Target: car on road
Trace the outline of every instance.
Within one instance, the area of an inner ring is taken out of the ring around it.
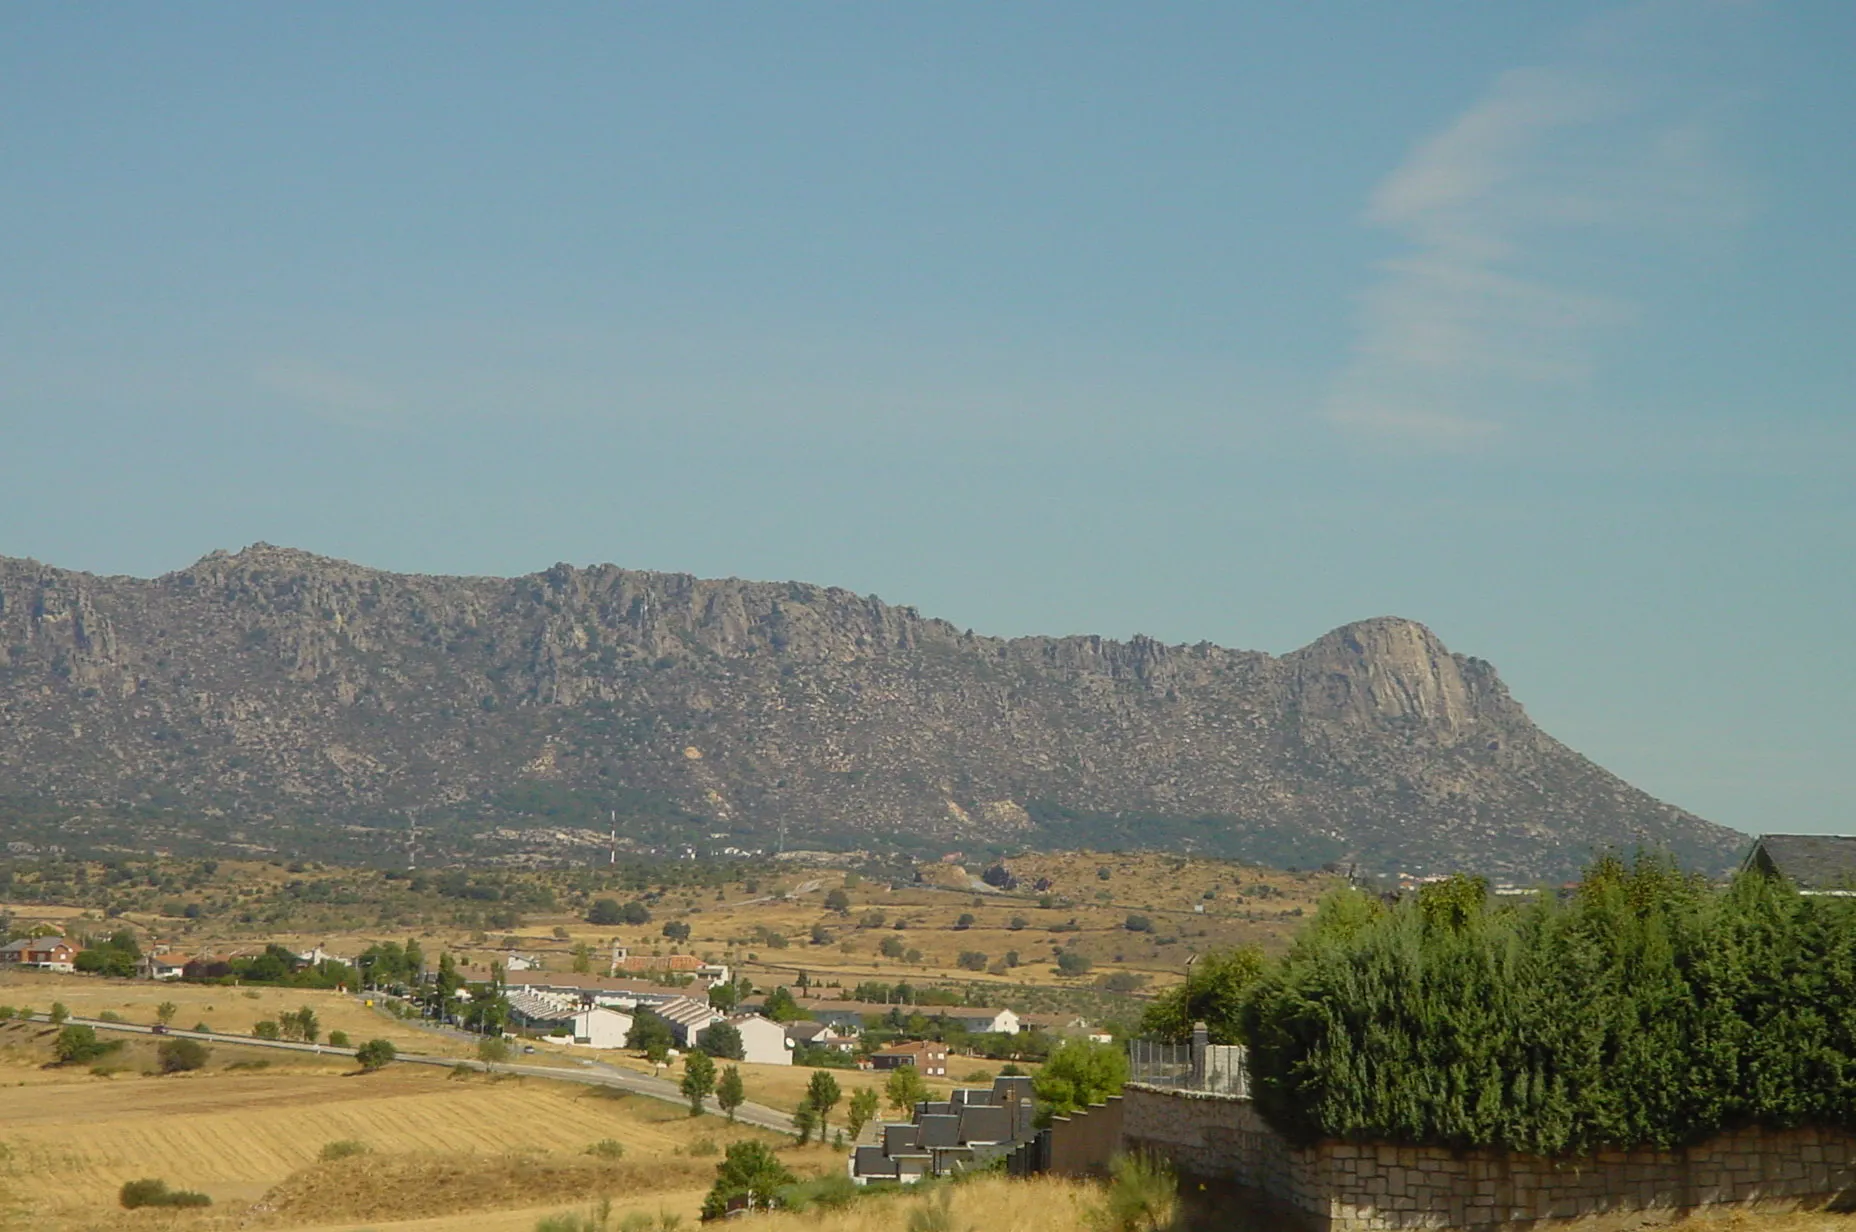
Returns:
[[[155,1024],[150,1029],[151,1033],[161,1035],[168,1034],[169,1028],[164,1024]]]

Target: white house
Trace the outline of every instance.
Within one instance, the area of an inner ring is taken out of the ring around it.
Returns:
[[[634,1021],[631,1015],[603,1007],[594,1007],[576,1014],[572,1020],[572,1035],[574,1044],[601,1049],[618,1049],[623,1047]]]
[[[761,1064],[792,1065],[792,1045],[782,1024],[755,1014],[736,1015],[726,1020],[740,1032],[744,1061]]]
[[[667,1023],[678,1046],[682,1048],[693,1047],[700,1032],[712,1024],[723,1020],[723,1016],[715,1011],[706,1002],[679,996],[648,1007]]]
[[[817,1021],[808,1020],[784,1024],[786,1034],[794,1047],[807,1046],[830,1048],[847,1053],[854,1051],[857,1043],[857,1035],[847,1029],[841,1030]]]
[[[1017,1034],[1021,1028],[1018,1015],[1010,1009],[996,1009],[961,1007],[943,1011],[950,1022],[957,1023],[971,1033],[994,1033]]]
[[[174,953],[144,955],[138,962],[138,972],[147,978],[158,980],[177,980],[183,977],[185,968],[189,960],[188,956]]]

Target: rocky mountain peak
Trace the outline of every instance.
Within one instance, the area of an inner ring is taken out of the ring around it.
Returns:
[[[844,844],[1041,842],[1069,846],[1175,846],[1291,865],[1347,858],[1378,866],[1560,876],[1602,845],[1660,844],[1709,867],[1730,859],[1738,837],[1636,791],[1536,729],[1486,662],[1454,654],[1424,625],[1390,616],[1346,625],[1287,655],[1084,636],[993,639],[845,589],[564,565],[512,579],[402,575],[260,542],[152,581],[93,576],[0,557],[0,779],[14,796],[237,818],[249,830],[317,818],[351,842],[416,810],[422,832],[477,835],[621,822],[661,838],[779,833]]]
[[[1426,625],[1400,617],[1379,617],[1343,625],[1284,659],[1293,669],[1301,716],[1306,720],[1368,726],[1388,723],[1424,725],[1450,735],[1462,734],[1487,718],[1509,718],[1514,709],[1492,668],[1452,654]]]

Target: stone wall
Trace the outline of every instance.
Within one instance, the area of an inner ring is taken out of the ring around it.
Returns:
[[[1152,1150],[1188,1174],[1229,1179],[1260,1194],[1317,1232],[1383,1232],[1427,1228],[1479,1229],[1605,1214],[1674,1213],[1699,1207],[1750,1204],[1810,1207],[1856,1200],[1856,1135],[1838,1130],[1735,1131],[1683,1151],[1603,1151],[1588,1158],[1558,1160],[1496,1152],[1341,1143],[1294,1149],[1262,1120],[1249,1101],[1228,1096],[1130,1084],[1123,1092],[1121,1150]]]
[[[1171,1160],[1178,1169],[1203,1176],[1225,1178],[1296,1205],[1300,1174],[1307,1171],[1306,1163],[1259,1116],[1249,1099],[1205,1092],[1130,1084],[1123,1091],[1123,1150],[1146,1150]]]
[[[1604,1151],[1587,1158],[1559,1160],[1486,1151],[1455,1153],[1441,1149],[1327,1143],[1303,1153],[1313,1187],[1328,1198],[1313,1211],[1334,1232],[1428,1228],[1493,1228],[1497,1225],[1608,1214],[1667,1213],[1731,1205],[1815,1207],[1856,1197],[1856,1137],[1840,1131],[1810,1129],[1767,1131],[1755,1128],[1728,1133],[1683,1151]]]

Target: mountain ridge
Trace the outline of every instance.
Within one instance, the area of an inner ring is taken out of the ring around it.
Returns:
[[[1628,786],[1535,727],[1487,661],[1453,653],[1422,623],[1391,616],[1348,623],[1287,654],[1086,635],[994,639],[843,588],[562,564],[515,578],[400,574],[261,542],[149,579],[76,573],[26,559],[0,558],[0,769],[22,794],[63,803],[144,805],[238,818],[252,833],[285,816],[367,827],[395,826],[411,815],[456,834],[590,827],[617,812],[629,833],[660,841],[783,833],[852,846],[885,841],[948,845],[1084,842],[1183,846],[1281,863],[1351,860],[1382,868],[1468,867],[1511,878],[1560,876],[1601,846],[1661,845],[1704,867],[1723,867],[1742,838]]]

